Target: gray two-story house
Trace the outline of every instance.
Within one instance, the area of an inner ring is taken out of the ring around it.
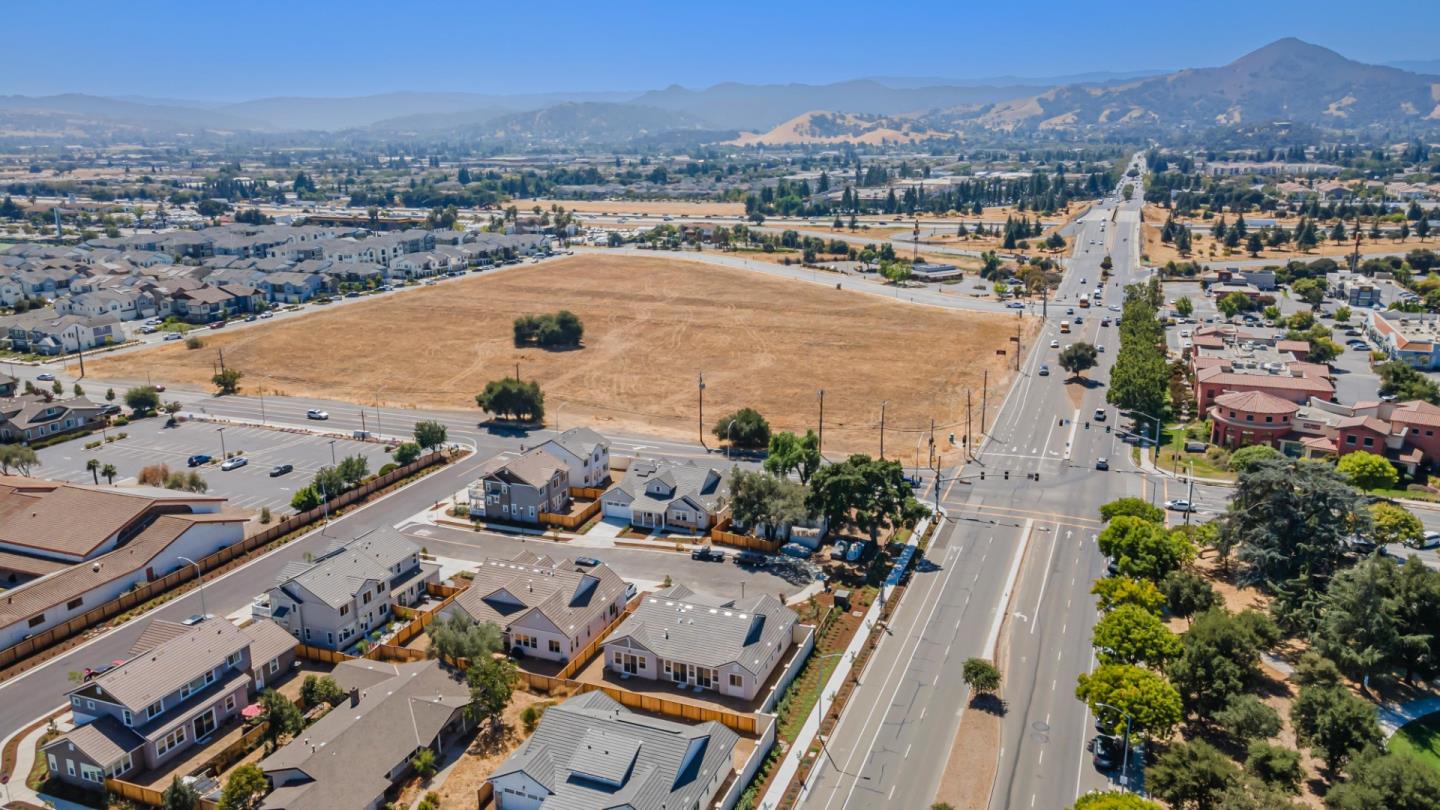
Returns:
[[[545,449],[536,447],[512,460],[497,456],[482,467],[480,476],[469,488],[470,512],[472,518],[534,524],[538,524],[542,513],[566,513],[570,504],[570,473],[567,464]]]
[[[420,547],[395,531],[382,530],[351,541],[337,543],[313,561],[297,561],[284,567],[268,594],[268,616],[302,642],[324,648],[341,650],[351,647],[369,633],[385,626],[393,618],[392,605],[410,606],[424,599],[427,583],[438,583],[439,565],[420,561]]]
[[[569,469],[569,485],[573,487],[597,487],[608,481],[610,476],[610,463],[609,440],[591,428],[577,427],[565,431],[558,436],[548,440],[536,448],[549,453],[564,463]]]

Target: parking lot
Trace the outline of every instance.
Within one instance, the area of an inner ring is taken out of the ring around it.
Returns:
[[[233,507],[256,510],[266,506],[277,512],[288,508],[294,492],[309,483],[316,470],[339,459],[356,454],[366,457],[372,474],[390,459],[379,444],[340,439],[247,426],[223,426],[202,422],[185,422],[168,429],[164,417],[139,420],[106,432],[111,437],[123,432],[128,436],[87,451],[84,444],[102,438],[100,434],[73,439],[38,451],[41,465],[36,474],[48,478],[93,484],[93,474],[85,468],[89,459],[116,467],[115,483],[132,483],[145,466],[165,463],[171,470],[188,471],[187,458],[203,453],[216,460],[196,468],[208,485],[208,493],[226,496]],[[225,452],[243,454],[250,463],[229,471],[220,469],[222,438]],[[284,464],[294,465],[291,473],[271,478],[271,468]]]

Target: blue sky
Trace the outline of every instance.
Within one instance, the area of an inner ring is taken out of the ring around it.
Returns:
[[[1440,58],[1440,1],[1398,0],[1370,7],[1324,0],[1218,0],[1203,3],[1024,0],[1020,2],[787,2],[628,2],[396,2],[295,0],[82,2],[6,3],[0,51],[0,94],[79,92],[235,101],[272,95],[337,96],[404,90],[442,90],[498,93],[573,90],[645,90],[676,84],[699,88],[722,81],[820,83],[873,75],[973,78],[997,75],[1048,76],[1103,70],[1167,69],[1217,65],[1283,36],[1295,36],[1369,62]]]

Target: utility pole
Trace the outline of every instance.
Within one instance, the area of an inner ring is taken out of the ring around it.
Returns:
[[[1018,373],[1021,368],[1021,356],[1023,352],[1022,345],[1022,332],[1023,316],[1017,315],[1017,332],[1015,338],[1016,348],[1015,365],[1015,369]]]
[[[970,440],[972,438],[971,403],[971,390],[967,388],[966,395],[966,457],[967,461],[972,460],[972,450],[974,442]]]
[[[1354,232],[1354,248],[1349,261],[1349,268],[1351,272],[1357,272],[1360,264],[1361,229],[1359,216],[1357,212],[1355,221]]]
[[[520,371],[520,364],[518,359],[515,364],[515,378],[517,382],[521,382]]]
[[[983,435],[986,431],[987,422],[986,418],[988,399],[988,369],[984,369],[982,377],[982,401],[981,424],[981,434]]]
[[[880,413],[880,427],[879,456],[880,460],[884,461],[884,443],[886,407],[889,401],[882,401]]]
[[[699,439],[702,446],[708,450],[708,446],[705,443],[705,436],[703,414],[703,395],[705,388],[705,384],[702,371],[698,375],[698,416],[697,423]]]
[[[77,357],[79,362],[80,370],[79,378],[82,379],[85,377],[84,361],[83,356],[83,346],[77,342]]]
[[[219,361],[219,372],[225,372],[225,367],[223,355],[223,348],[217,348],[218,355]]]
[[[823,388],[818,390],[819,410],[819,419],[818,442],[817,452],[823,456],[823,428],[824,406],[824,398],[825,392]]]
[[[1194,508],[1193,504],[1194,492],[1194,462],[1191,460],[1189,468],[1187,500],[1188,507],[1185,516],[1185,525],[1189,526],[1191,514]]]

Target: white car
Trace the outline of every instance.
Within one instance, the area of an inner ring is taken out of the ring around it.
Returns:
[[[1050,348],[1055,349],[1060,347],[1060,342],[1056,339],[1052,339],[1050,342]]]
[[[248,465],[248,458],[241,456],[237,456],[226,460],[220,466],[221,471],[230,471]]]
[[[48,372],[44,372],[37,375],[36,378],[37,381],[47,382],[54,381],[55,379],[54,375]]]
[[[1420,549],[1427,549],[1440,547],[1440,532],[1432,531],[1427,531],[1422,536],[1421,540],[1416,544],[1410,547]]]
[[[1171,499],[1164,502],[1165,508],[1173,511],[1184,512],[1192,512],[1196,511],[1194,506],[1188,500],[1182,499]]]
[[[309,409],[306,415],[307,419],[316,420],[328,420],[329,416],[328,412],[318,409]]]
[[[170,332],[166,334],[163,340],[166,341],[170,341],[179,340],[183,337],[181,333],[177,332]]]

